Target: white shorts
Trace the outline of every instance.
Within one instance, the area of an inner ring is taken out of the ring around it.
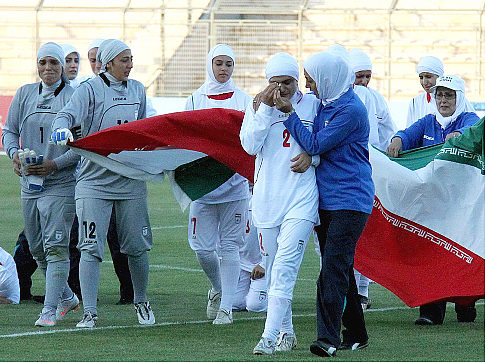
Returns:
[[[250,274],[252,273],[242,270],[240,272],[236,293],[234,297],[233,306],[234,310],[246,310],[253,312],[265,312],[267,309],[267,300],[266,281],[265,277],[255,280],[251,279]]]
[[[287,219],[280,226],[272,228],[258,228],[258,235],[261,241],[263,260],[263,266],[266,271],[266,275],[268,291],[268,295],[291,300],[298,273],[304,254],[305,249],[311,235],[314,225],[312,221],[297,219]]]
[[[188,239],[190,247],[195,251],[214,251],[218,249],[218,245],[226,240],[234,241],[240,246],[244,245],[244,236],[246,224],[248,207],[248,199],[216,204],[206,204],[196,201],[192,202],[190,206],[188,232]]]

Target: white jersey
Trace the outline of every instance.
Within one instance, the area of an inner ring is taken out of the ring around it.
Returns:
[[[243,147],[249,154],[256,155],[254,183],[252,203],[252,216],[253,224],[259,228],[271,228],[281,225],[283,221],[291,218],[302,219],[317,223],[318,219],[318,192],[316,184],[315,170],[312,165],[305,173],[292,172],[290,168],[292,158],[303,152],[301,148],[282,123],[289,117],[275,108],[262,103],[256,113],[251,105],[247,108],[239,136]],[[303,94],[298,90],[293,96],[291,100],[293,107],[303,124],[311,131],[313,127],[313,122],[320,102],[313,94]]]
[[[81,125],[81,132],[83,137],[107,128],[136,120],[145,118],[146,106],[145,90],[142,84],[135,80],[129,79],[122,91],[117,90],[112,88],[106,76],[102,75],[82,84],[73,95],[69,103],[59,112],[54,121],[53,128],[70,128],[76,125]],[[82,158],[82,163],[76,186],[76,199],[83,198],[93,198],[119,200],[141,198],[147,195],[146,185],[144,181],[136,180],[125,177],[111,171],[86,158]]]
[[[369,89],[363,86],[359,85],[354,85],[353,89],[363,103],[367,110],[370,128],[369,137],[369,144],[374,145],[379,144],[379,124],[378,120],[376,116],[376,106],[374,98]]]
[[[251,97],[245,93],[237,89],[236,89],[233,95],[229,98],[221,100],[212,99],[198,90],[188,97],[185,108],[185,110],[194,110],[216,108],[232,109],[244,112],[247,106],[252,103]],[[247,179],[236,173],[228,180],[216,189],[200,198],[196,201],[205,204],[214,204],[246,199],[249,197],[249,188]]]
[[[416,96],[411,100],[409,104],[406,124],[406,128],[410,126],[417,121],[422,118],[429,114],[434,114],[435,116],[437,112],[436,101],[433,93],[422,92]],[[465,98],[465,107],[464,112],[475,112],[474,108],[468,100],[469,99]]]
[[[20,289],[16,266],[15,262],[12,256],[2,248],[0,246],[0,296],[10,300],[13,303],[18,304],[20,301]]]
[[[376,114],[378,134],[378,142],[371,144],[381,150],[385,151],[389,145],[391,138],[395,135],[398,130],[395,124],[392,119],[388,106],[387,102],[381,94],[375,90],[371,88],[367,88],[370,92],[374,99],[376,110]]]
[[[53,160],[56,164],[58,169],[44,178],[44,191],[29,190],[27,177],[23,176],[21,182],[22,198],[36,198],[47,195],[52,196],[65,196],[73,193],[75,182],[74,173],[79,157],[66,146],[56,146],[50,142],[51,125],[56,115],[69,101],[74,91],[70,86],[62,82],[53,93],[53,98],[45,99],[41,96],[43,86],[41,82],[22,86],[16,93],[10,106],[2,137],[3,145],[8,155],[12,158],[14,153],[20,149],[20,139],[23,149],[27,148],[35,151],[37,155],[43,155],[45,159]]]

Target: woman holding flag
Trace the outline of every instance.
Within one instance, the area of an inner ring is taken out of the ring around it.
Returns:
[[[155,318],[146,295],[149,267],[147,251],[152,248],[152,238],[147,206],[147,191],[145,182],[121,176],[83,157],[76,187],[76,210],[80,227],[80,235],[78,247],[81,251],[81,258],[79,268],[84,314],[77,327],[84,328],[94,328],[98,320],[97,305],[97,297],[100,272],[100,263],[103,258],[111,213],[114,206],[121,253],[128,254],[128,262],[133,284],[135,309],[140,324],[155,324]],[[53,123],[52,141],[57,144],[65,144],[73,138],[69,128],[80,124],[83,137],[101,130],[124,123],[145,118],[146,98],[144,86],[140,82],[128,78],[134,63],[131,50],[123,41],[109,38],[98,47],[97,59],[102,64],[99,76],[81,84],[71,100],[56,117]]]
[[[189,244],[194,251],[200,264],[211,284],[211,288],[208,293],[207,318],[214,320],[212,324],[232,324],[232,311],[233,299],[236,292],[240,269],[239,249],[243,244],[248,208],[249,188],[247,179],[236,173],[230,179],[213,191],[194,201],[190,205],[188,232]],[[231,47],[224,44],[218,44],[209,51],[206,63],[206,81],[198,90],[188,97],[185,110],[193,110],[215,108],[223,108],[244,111],[251,102],[251,97],[237,88],[232,78],[235,62],[235,56]]]

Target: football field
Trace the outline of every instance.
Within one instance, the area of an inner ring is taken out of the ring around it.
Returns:
[[[226,326],[215,326],[204,317],[209,284],[187,242],[187,212],[183,213],[172,195],[169,182],[149,184],[149,207],[154,243],[150,254],[150,275],[148,295],[156,317],[156,324],[152,326],[139,326],[133,305],[115,305],[119,298],[119,286],[108,251],[101,268],[98,309],[99,320],[97,328],[88,330],[74,328],[82,315],[81,309],[71,313],[54,327],[47,329],[33,326],[42,305],[29,301],[17,305],[0,305],[0,360],[264,360],[313,360],[320,359],[309,352],[309,345],[316,338],[315,311],[316,279],[319,269],[319,262],[311,241],[307,248],[294,293],[293,307],[295,331],[298,339],[298,346],[294,351],[267,356],[252,356],[252,350],[258,341],[264,326],[264,313],[234,312],[234,324]],[[484,307],[483,300],[477,305],[478,317],[474,323],[458,323],[452,304],[448,304],[447,314],[443,326],[421,327],[413,324],[419,310],[406,307],[396,296],[377,284],[370,284],[371,307],[365,314],[370,343],[369,348],[358,351],[338,351],[337,360],[362,360],[366,361],[385,360],[484,360]],[[15,242],[23,224],[20,208],[20,193],[18,179],[12,172],[11,162],[4,154],[0,159],[0,246],[13,255]],[[38,271],[34,274],[32,294],[43,294],[44,277]]]

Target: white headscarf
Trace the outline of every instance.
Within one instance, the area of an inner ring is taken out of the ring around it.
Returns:
[[[102,64],[101,67],[100,73],[107,71],[106,64],[115,58],[119,54],[124,51],[131,48],[127,44],[120,40],[114,39],[107,39],[100,44],[98,50],[96,57],[97,61],[98,61]]]
[[[328,47],[327,50],[328,53],[339,56],[346,62],[350,65],[350,60],[349,53],[345,47],[339,44],[335,44]],[[355,73],[353,73],[352,76],[352,85],[355,81]]]
[[[272,56],[268,61],[266,67],[266,79],[270,80],[269,79],[275,76],[289,76],[299,81],[299,69],[298,64],[295,58],[287,53],[281,52]]]
[[[213,72],[212,66],[212,62],[214,58],[220,55],[225,55],[231,57],[235,66],[235,57],[234,53],[232,49],[229,45],[223,44],[218,44],[209,51],[207,56],[206,63],[206,78],[205,83],[198,89],[202,94],[209,95],[216,95],[225,93],[234,92],[236,89],[232,76],[227,82],[221,83],[217,81]]]
[[[74,53],[76,53],[78,57],[79,61],[78,72],[78,74],[80,70],[81,58],[80,54],[75,47],[70,44],[60,44],[61,47],[64,53],[64,58],[66,58],[69,54]],[[76,78],[71,81],[71,82],[75,80]]]
[[[354,72],[356,72],[368,70],[372,71],[372,62],[368,55],[359,49],[358,48],[354,48],[349,51],[349,54],[350,62]]]
[[[438,87],[442,87],[453,90],[456,92],[455,104],[456,106],[455,112],[451,116],[445,117],[440,114],[438,107],[438,100],[436,100],[436,105],[437,110],[436,114],[436,118],[438,122],[442,127],[444,129],[451,123],[455,121],[458,116],[465,111],[465,84],[462,78],[456,75],[443,75],[442,77],[438,78],[436,84],[432,89],[436,99],[436,91]]]
[[[54,97],[54,91],[57,89],[61,82],[61,80],[68,84],[69,84],[69,80],[66,74],[64,73],[65,63],[64,53],[61,47],[56,43],[52,42],[48,42],[40,47],[37,54],[37,64],[41,58],[42,59],[46,57],[52,57],[59,61],[62,66],[62,72],[61,79],[57,82],[49,86],[42,81],[42,91],[40,96],[44,102]]]
[[[340,56],[332,54],[328,52],[321,52],[311,55],[303,64],[304,68],[308,74],[316,82],[317,90],[319,94],[319,97],[324,105],[336,100],[347,91],[353,84],[355,78],[355,74],[350,67],[349,63]]]
[[[424,56],[420,61],[417,66],[417,73],[418,75],[424,72],[425,72],[437,75],[441,77],[444,73],[442,61],[436,57],[432,56]]]
[[[104,40],[105,39],[96,39],[94,40],[89,44],[88,49],[88,53],[91,49],[95,48],[99,48],[99,47]]]

